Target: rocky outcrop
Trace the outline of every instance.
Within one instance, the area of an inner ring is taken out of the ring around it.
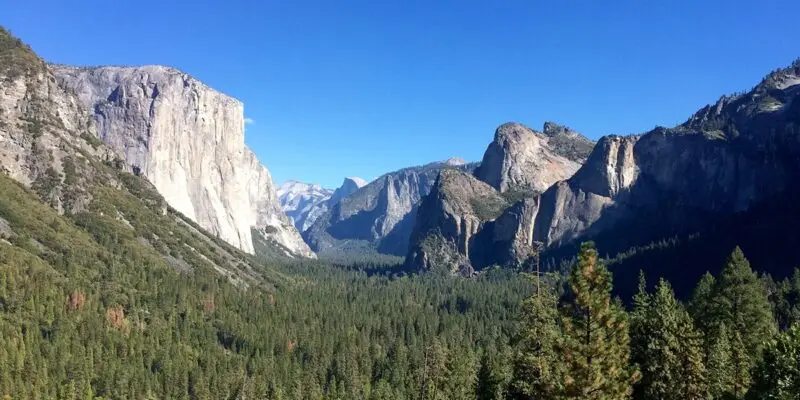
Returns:
[[[510,267],[521,267],[533,254],[533,233],[535,216],[538,210],[538,198],[525,198],[511,205],[508,198],[490,186],[463,172],[449,169],[441,172],[430,194],[423,199],[418,212],[409,250],[406,260],[406,266],[414,270],[425,270],[433,268],[444,268],[453,273],[468,275],[492,265],[500,265]]]
[[[467,274],[491,265],[520,267],[533,255],[535,219],[539,211],[539,194],[555,183],[571,176],[585,159],[594,143],[569,128],[546,121],[543,132],[537,132],[519,123],[506,123],[497,128],[493,141],[487,149],[480,167],[475,170],[473,178],[451,171],[443,171],[430,195],[424,199],[416,218],[416,222],[405,264],[411,269],[427,269],[443,265],[452,272]]]
[[[602,138],[583,166],[571,179],[555,185],[542,194],[534,231],[535,238],[554,248],[585,239],[596,239],[609,254],[667,236],[698,231],[727,215],[744,212],[763,202],[791,189],[797,182],[800,169],[800,84],[800,63],[795,63],[792,67],[774,72],[747,94],[723,97],[715,104],[703,108],[685,123],[673,128],[657,128],[640,136],[619,137],[613,136]]]
[[[466,173],[452,169],[443,169],[430,193],[424,198],[417,213],[416,222],[411,238],[411,245],[407,258],[407,266],[416,269],[446,268],[450,271],[468,275],[475,271],[473,261],[481,256],[484,252],[479,233],[483,231],[486,223],[498,217],[508,205],[506,201],[495,189]],[[479,248],[478,254],[470,251],[475,248]]]
[[[463,161],[455,160],[452,165],[447,162],[438,162],[419,167],[408,168],[386,174],[380,177],[348,196],[344,197],[324,214],[304,233],[304,237],[311,248],[320,253],[331,252],[355,252],[374,251],[402,256],[406,254],[417,208],[422,197],[428,194],[439,172],[445,168],[458,168],[468,172],[474,170],[474,164],[463,164]]]
[[[563,157],[581,164],[585,162],[594,147],[595,142],[568,127],[556,123],[551,121],[545,121],[542,133],[548,137],[548,142],[554,153]]]
[[[63,66],[51,66],[60,81],[76,92],[82,103],[93,111],[101,139],[112,148],[118,150],[135,171],[151,181],[170,205],[220,238],[248,252],[253,252],[251,226],[294,254],[313,256],[279,206],[276,193],[269,173],[244,143],[244,119],[242,102],[212,89],[188,75],[173,68],[160,66],[82,68]]]
[[[585,145],[591,142],[567,128],[551,123],[544,125],[547,133],[537,132],[519,123],[506,123],[497,128],[493,141],[486,150],[481,165],[475,172],[476,177],[502,192],[511,190],[535,193],[541,193],[555,182],[569,178],[579,169]]]

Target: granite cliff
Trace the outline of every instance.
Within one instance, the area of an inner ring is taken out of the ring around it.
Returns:
[[[250,253],[254,252],[251,228],[285,249],[288,255],[313,256],[290,221],[282,212],[269,172],[244,144],[244,125],[243,104],[235,99],[212,89],[187,74],[173,68],[161,66],[85,68],[53,65],[52,69],[62,85],[74,90],[81,103],[93,113],[101,140],[119,153],[134,172],[148,178],[171,206],[227,242]]]
[[[702,108],[686,122],[673,128],[657,128],[642,135],[623,137],[611,136],[601,139],[585,164],[573,177],[552,187],[541,196],[541,207],[535,221],[535,237],[547,246],[556,247],[578,239],[597,238],[603,243],[609,243],[609,251],[616,251],[667,235],[697,231],[722,216],[745,212],[761,202],[780,195],[797,183],[800,161],[800,100],[800,62],[772,73],[751,91],[740,95],[723,97],[717,103]],[[633,227],[623,237],[612,241],[601,237],[619,227]]]
[[[469,252],[458,248],[460,234],[448,228],[447,221],[464,219],[457,214],[471,215],[467,210],[435,203],[454,203],[452,197],[473,196],[442,185],[452,196],[431,196],[424,201],[419,216],[417,223],[420,232],[440,234],[459,255],[458,262],[469,261],[476,270],[490,263],[519,266],[529,256],[533,241],[544,244],[543,256],[554,263],[574,253],[575,246],[583,240],[594,240],[602,253],[613,258],[618,254],[621,265],[634,254],[681,254],[680,244],[695,241],[688,246],[698,259],[711,262],[702,268],[715,265],[736,244],[744,245],[748,252],[777,265],[783,262],[796,263],[796,259],[773,256],[795,244],[793,230],[780,215],[797,215],[797,184],[800,178],[800,60],[788,67],[774,71],[747,93],[723,97],[716,103],[702,108],[684,123],[672,128],[659,127],[640,135],[602,137],[573,176],[566,176],[563,162],[550,162],[555,152],[543,155],[540,151],[553,143],[542,134],[532,134],[519,124],[506,124],[500,127],[476,176],[502,192],[513,204],[492,220],[480,220],[478,231],[472,231]],[[411,251],[406,262],[416,268],[430,267],[430,254]],[[683,268],[658,266],[650,270],[665,276],[698,272]],[[552,181],[552,185],[539,195],[510,196],[520,186],[532,193]],[[412,249],[418,249],[427,238],[416,233]],[[544,130],[563,134],[569,130],[548,124]],[[660,264],[661,260],[653,256],[648,263]],[[619,272],[623,280],[635,275]],[[473,254],[491,254],[480,259]]]
[[[418,167],[407,168],[383,175],[349,195],[344,197],[323,214],[302,234],[313,250],[322,253],[329,252],[346,253],[372,251],[401,256],[406,254],[417,208],[421,199],[429,193],[439,172],[446,168],[456,168],[465,171],[472,171],[476,165],[466,163],[462,160],[454,158],[443,162],[437,162]]]
[[[591,141],[568,129],[550,122],[545,124],[545,132],[537,132],[521,124],[512,122],[504,124],[497,128],[494,139],[487,148],[480,166],[474,173],[477,178],[502,192],[512,190],[533,193],[541,193],[557,181],[569,178],[577,171],[585,157],[587,147],[591,145]]]
[[[480,165],[474,172],[474,176],[452,170],[443,170],[430,194],[424,198],[417,214],[405,265],[412,269],[427,269],[439,267],[466,275],[491,265],[517,267],[523,264],[531,254],[533,239],[533,218],[538,210],[538,195],[557,181],[570,177],[586,158],[593,142],[568,128],[548,121],[540,133],[518,123],[507,123],[498,127]]]
[[[125,162],[123,155],[99,140],[96,123],[91,113],[71,88],[58,81],[51,68],[27,46],[0,26],[0,193],[0,242],[5,257],[29,251],[30,255],[20,266],[49,264],[57,279],[82,279],[80,270],[94,281],[100,276],[106,277],[127,266],[152,268],[155,277],[166,269],[182,274],[203,273],[219,274],[238,286],[257,286],[272,290],[281,277],[268,267],[256,265],[251,257],[206,231],[170,206],[151,183],[130,173],[133,167]]]

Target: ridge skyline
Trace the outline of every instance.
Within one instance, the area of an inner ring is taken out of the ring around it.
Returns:
[[[659,126],[675,126],[702,106],[715,102],[720,94],[746,90],[774,66],[787,65],[798,56],[793,38],[800,36],[800,27],[792,24],[766,24],[757,31],[731,28],[800,12],[800,4],[788,0],[761,4],[690,4],[680,7],[623,2],[610,5],[589,4],[577,5],[513,3],[455,7],[456,3],[391,5],[379,3],[342,7],[321,3],[309,8],[299,4],[227,5],[142,2],[135,4],[75,5],[46,0],[44,4],[11,3],[1,22],[50,62],[71,65],[170,65],[245,103],[246,142],[272,173],[275,184],[290,179],[336,187],[343,176],[377,177],[386,172],[456,156],[477,161],[496,127],[510,120],[538,129],[548,119],[569,126],[594,141],[604,134],[637,134]],[[158,10],[160,19],[172,22],[139,29],[140,21],[102,18],[103,14],[134,15],[147,7]],[[581,36],[574,26],[585,26],[594,34]]]

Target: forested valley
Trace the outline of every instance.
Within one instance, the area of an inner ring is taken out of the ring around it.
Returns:
[[[114,398],[267,399],[469,399],[620,399],[795,398],[800,382],[797,355],[800,345],[800,273],[780,282],[754,272],[737,248],[718,276],[706,275],[685,303],[674,297],[669,282],[641,282],[639,293],[630,300],[612,297],[612,277],[589,243],[583,246],[568,276],[544,273],[539,283],[533,274],[493,268],[472,280],[434,271],[412,275],[388,264],[335,266],[319,262],[276,263],[257,259],[270,283],[243,289],[211,269],[181,272],[135,251],[135,240],[119,222],[90,213],[66,218],[38,201],[33,193],[2,176],[0,211],[8,233],[0,245],[0,389],[7,398],[110,399]],[[122,207],[121,199],[110,195],[106,200]]]

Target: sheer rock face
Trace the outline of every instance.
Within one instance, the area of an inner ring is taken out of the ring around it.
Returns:
[[[576,140],[588,140],[566,128],[550,123],[545,126],[549,134],[537,132],[519,123],[506,123],[497,128],[493,141],[486,150],[481,165],[474,174],[477,178],[502,192],[513,190],[541,193],[556,182],[570,177],[578,170],[583,152],[566,145]],[[569,155],[575,159],[570,159],[565,155]],[[558,147],[553,146],[557,143]]]
[[[761,202],[780,195],[796,184],[800,170],[800,79],[800,62],[791,67],[772,73],[750,92],[742,95],[723,97],[715,104],[702,108],[685,123],[673,128],[657,128],[640,136],[619,137],[611,136],[601,139],[583,167],[569,180],[556,184],[541,195],[539,211],[535,221],[534,237],[548,246],[557,247],[577,240],[600,238],[617,245],[608,251],[624,250],[625,246],[640,245],[669,235],[696,232],[721,217],[745,211]]]
[[[270,174],[244,143],[243,104],[237,100],[214,90],[188,75],[173,68],[160,66],[79,68],[63,66],[51,66],[62,83],[74,90],[82,103],[93,111],[101,140],[124,155],[124,160],[153,183],[170,205],[214,234],[247,252],[253,253],[251,226],[296,255],[313,256],[280,208]]]
[[[381,253],[403,256],[407,253],[409,240],[414,224],[414,219],[421,199],[430,192],[438,174],[443,168],[456,168],[466,171],[472,171],[475,164],[464,164],[463,160],[452,159],[445,162],[430,163],[424,166],[408,168],[386,174],[378,178],[349,195],[342,197],[340,201],[333,205],[303,234],[312,249],[320,253],[342,251],[377,251]]]
[[[540,208],[537,213],[534,231],[534,239],[542,242],[547,246],[570,240],[587,232],[592,228],[597,231],[610,227],[594,226],[601,216],[615,201],[620,193],[630,188],[638,177],[639,167],[634,158],[634,147],[637,142],[637,137],[627,137],[609,136],[601,139],[583,166],[571,179],[557,183],[539,197]]]

